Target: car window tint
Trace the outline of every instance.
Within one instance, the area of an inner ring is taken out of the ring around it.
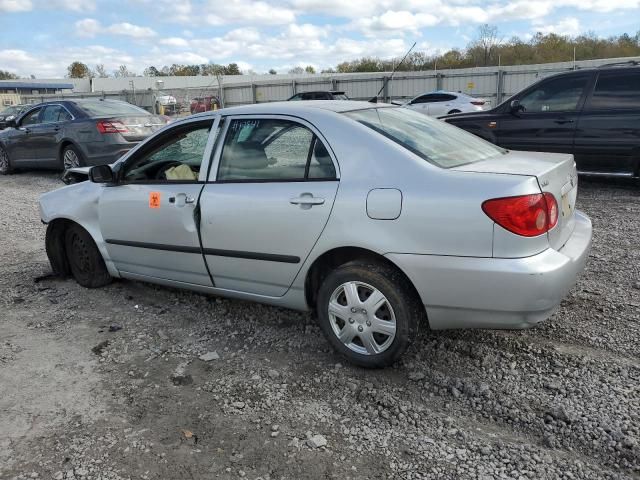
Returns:
[[[126,167],[125,180],[130,182],[141,181],[158,181],[162,182],[171,181],[197,181],[200,168],[206,148],[212,123],[208,122],[204,123],[199,123],[195,125],[180,126],[164,133],[161,140],[149,149],[140,154]]]
[[[58,121],[68,121],[72,120],[72,116],[71,115],[65,108],[61,107],[59,114]]]
[[[529,113],[544,112],[567,111],[575,111],[588,81],[588,76],[571,76],[569,77],[562,77],[546,81],[523,96],[520,100],[520,105],[524,107],[524,111]]]
[[[305,127],[295,122],[275,119],[262,119],[258,120],[235,120],[230,124],[220,161],[218,180],[225,181],[249,181],[256,180],[261,181],[304,180],[306,167],[313,138],[313,133]]]
[[[432,95],[422,95],[411,102],[412,104],[429,103],[434,101],[434,96]]]
[[[640,108],[640,72],[616,72],[614,73],[604,73],[600,75],[590,102],[590,107],[594,109],[636,109]]]
[[[38,124],[39,122],[39,114],[41,110],[42,109],[37,109],[29,113],[22,119],[21,124],[22,125],[29,125]]]
[[[123,101],[119,101],[81,100],[75,100],[76,105],[90,116],[109,116],[132,115],[139,116],[150,115],[150,113],[143,109]]]
[[[308,174],[308,179],[336,179],[336,174],[335,168],[332,159],[323,143],[316,137],[310,160]]]
[[[442,101],[451,101],[456,99],[457,97],[453,95],[449,94],[442,94],[441,96]]]
[[[449,168],[476,162],[502,154],[506,151],[461,129],[406,108],[391,108],[387,107],[352,111],[343,114],[370,128],[374,131],[386,137],[433,164],[445,168]]]
[[[55,123],[60,121],[60,115],[64,110],[61,106],[57,105],[50,105],[45,107],[42,116],[41,123]]]

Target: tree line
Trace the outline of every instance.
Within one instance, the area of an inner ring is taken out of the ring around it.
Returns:
[[[430,55],[425,52],[412,52],[400,67],[401,71],[416,71],[506,65],[521,65],[578,60],[586,60],[617,57],[640,56],[640,31],[633,36],[626,33],[602,39],[593,33],[588,33],[572,37],[552,33],[546,34],[538,33],[526,42],[516,36],[506,40],[500,37],[497,27],[489,25],[483,25],[478,28],[477,36],[463,49],[452,49],[443,53]],[[142,75],[152,77],[172,76],[225,75],[239,75],[243,74],[236,62],[225,65],[211,63],[207,64],[183,65],[175,64],[158,68],[151,66],[145,68]],[[401,58],[383,59],[375,57],[363,57],[358,59],[343,62],[332,68],[324,69],[320,73],[344,73],[393,71]],[[92,69],[82,62],[74,62],[67,68],[67,77],[72,78],[104,78],[110,76],[102,65],[97,65]],[[138,76],[125,65],[111,73],[115,77]],[[303,68],[299,66],[289,70],[289,74],[316,73],[315,67],[309,65]],[[0,80],[6,75],[11,73],[0,71]],[[268,74],[277,74],[276,69],[270,69]]]

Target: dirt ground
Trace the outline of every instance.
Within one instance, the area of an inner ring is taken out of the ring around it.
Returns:
[[[61,185],[55,173],[31,172],[0,178],[0,479],[179,479],[244,478],[254,479],[511,478],[515,479],[640,478],[640,185],[582,180],[578,208],[585,210],[594,221],[594,245],[585,274],[551,319],[529,331],[455,331],[434,333],[425,330],[400,363],[386,370],[366,371],[346,364],[332,352],[310,315],[270,307],[212,297],[128,281],[117,281],[104,289],[86,290],[72,281],[46,277],[50,270],[44,250],[44,230],[37,209],[38,194]],[[213,351],[208,362],[198,358]]]

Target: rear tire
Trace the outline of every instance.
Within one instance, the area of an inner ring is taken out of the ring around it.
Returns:
[[[6,150],[3,146],[0,146],[0,175],[6,175],[12,173],[13,170],[9,156]]]
[[[110,283],[112,279],[106,268],[104,260],[90,234],[83,228],[76,224],[68,226],[65,232],[65,247],[70,269],[73,276],[80,285],[87,288],[95,288],[104,286]]]
[[[407,280],[400,272],[388,265],[371,261],[355,261],[340,266],[330,273],[323,282],[318,293],[317,307],[318,321],[330,344],[351,363],[368,368],[379,368],[391,365],[403,354],[417,336],[419,320],[424,316],[424,309],[420,300]]]
[[[63,172],[71,168],[75,168],[84,166],[85,162],[83,157],[79,150],[73,145],[67,145],[62,152],[62,164]]]

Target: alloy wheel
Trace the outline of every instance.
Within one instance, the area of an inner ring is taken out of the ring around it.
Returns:
[[[6,173],[9,169],[10,166],[9,159],[8,155],[4,149],[0,147],[0,173]]]
[[[389,348],[393,342],[396,334],[396,318],[392,306],[383,293],[374,287],[363,282],[351,281],[343,284],[334,290],[330,298],[328,309],[330,323],[334,334],[349,349],[359,354],[366,355],[380,354]]]
[[[67,170],[71,168],[76,168],[80,166],[80,162],[78,156],[75,151],[71,149],[65,150],[63,159],[64,169]]]

